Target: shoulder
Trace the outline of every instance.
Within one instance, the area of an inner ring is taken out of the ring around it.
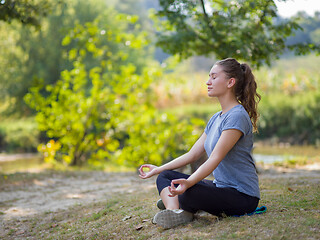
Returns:
[[[225,119],[239,118],[243,119],[242,118],[250,121],[250,118],[247,112],[242,105],[238,105],[232,109],[228,112],[226,114]]]
[[[239,105],[231,111],[227,113],[224,119],[224,128],[223,130],[235,128],[241,130],[244,134],[248,133],[252,131],[252,124],[249,116],[247,112],[242,105]]]
[[[221,111],[220,111],[216,113],[210,118],[210,119],[207,124],[205,129],[205,133],[208,134],[208,132],[212,126],[219,115],[220,115]]]
[[[216,113],[210,118],[211,119],[207,122],[209,123],[214,121],[221,113],[221,111],[220,111]]]

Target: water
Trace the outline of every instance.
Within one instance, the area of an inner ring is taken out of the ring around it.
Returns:
[[[286,160],[291,160],[297,158],[312,158],[319,157],[320,151],[319,146],[313,145],[295,145],[285,144],[271,145],[260,143],[256,143],[253,152],[253,157],[256,162],[261,162],[267,164],[271,164],[277,162],[282,162]]]
[[[272,164],[270,163],[280,162],[294,158],[294,156],[282,155],[271,155],[257,154],[253,154],[253,159],[254,157],[255,162],[258,162],[256,163],[262,162],[266,164]]]

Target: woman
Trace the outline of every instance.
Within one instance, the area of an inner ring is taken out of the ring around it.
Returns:
[[[139,170],[141,179],[145,179],[158,174],[157,187],[165,209],[155,215],[153,222],[165,228],[170,228],[191,221],[195,212],[202,210],[215,215],[240,215],[253,212],[257,207],[260,197],[258,178],[251,152],[253,145],[253,132],[257,130],[257,105],[261,97],[256,93],[257,84],[249,66],[245,64],[241,64],[234,59],[229,58],[217,62],[210,71],[207,83],[209,97],[217,97],[222,110],[211,117],[202,135],[187,153],[160,167],[148,164],[142,165]],[[191,176],[171,170],[187,165],[198,159],[205,150],[209,157]],[[204,179],[213,172],[215,180],[211,181]]]

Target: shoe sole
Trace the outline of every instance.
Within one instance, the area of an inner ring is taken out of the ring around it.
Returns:
[[[164,228],[164,229],[168,229],[176,226],[182,224],[187,223],[193,220],[193,214],[185,211],[183,211],[179,213],[177,213],[171,210],[164,210],[156,214],[153,220],[153,223],[155,223]]]

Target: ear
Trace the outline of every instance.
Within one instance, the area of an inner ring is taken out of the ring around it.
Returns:
[[[235,84],[236,83],[236,79],[234,78],[230,78],[228,81],[228,85],[227,86],[228,88],[232,88]]]

